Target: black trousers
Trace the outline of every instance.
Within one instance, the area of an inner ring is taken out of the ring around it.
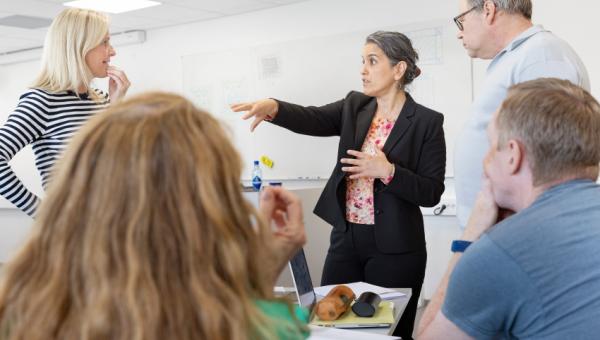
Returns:
[[[374,235],[374,226],[370,226],[348,223],[348,228],[346,232],[339,231],[334,227],[331,233],[329,249],[326,258],[323,271],[321,285],[340,284],[361,281],[388,288],[412,288],[412,294],[404,312],[394,332],[394,336],[400,336],[403,340],[412,339],[418,301],[425,274],[427,251],[396,254],[386,254],[379,251],[376,245]]]

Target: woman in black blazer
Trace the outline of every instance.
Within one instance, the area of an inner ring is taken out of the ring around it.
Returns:
[[[443,115],[416,103],[403,89],[421,73],[415,62],[419,59],[409,39],[401,33],[378,31],[367,37],[363,50],[363,65],[361,72],[364,93],[351,92],[342,100],[320,107],[305,107],[272,99],[267,99],[231,106],[234,111],[248,111],[242,118],[254,117],[252,131],[261,121],[266,120],[295,132],[315,136],[340,136],[337,163],[313,212],[332,225],[330,244],[323,271],[322,285],[362,281],[390,288],[412,287],[412,295],[395,333],[405,339],[411,339],[418,299],[425,274],[426,254],[423,219],[419,206],[431,207],[438,203],[444,190],[446,154],[443,126]]]

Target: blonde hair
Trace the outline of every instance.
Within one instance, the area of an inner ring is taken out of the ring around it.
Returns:
[[[242,162],[218,121],[180,96],[162,93],[147,93],[117,104],[91,121],[77,136],[65,155],[35,223],[32,235],[16,258],[7,265],[0,286],[0,331],[9,339],[110,339],[114,340],[205,339],[275,339],[274,320],[267,318],[256,306],[257,300],[272,300],[272,276],[267,265],[271,232],[252,206],[242,196],[240,182]],[[295,323],[278,320],[278,326],[285,325],[291,339],[300,330]]]
[[[94,48],[101,44],[103,40],[109,32],[109,18],[105,14],[90,10],[74,8],[63,10],[53,21],[45,38],[42,60],[42,70],[31,87],[43,89],[50,92],[77,91],[82,86],[86,88],[87,92],[94,94],[94,91],[90,91],[90,84],[94,77],[85,60],[87,53]]]
[[[518,139],[523,143],[531,165],[534,185],[549,183],[567,176],[589,176],[590,170],[594,170],[597,177],[600,158],[600,105],[586,90],[567,81],[553,78],[540,78],[515,85],[510,88],[497,116],[498,148],[503,148],[510,139]]]
[[[532,16],[532,9],[533,5],[531,0],[490,0],[495,5],[497,9],[502,10],[508,13],[513,14],[517,14],[521,15],[527,19],[531,20]],[[486,0],[469,0],[467,3],[471,5],[468,7],[474,7],[480,10],[484,7]]]

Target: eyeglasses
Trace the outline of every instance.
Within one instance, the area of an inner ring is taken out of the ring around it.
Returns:
[[[477,6],[475,6],[470,9],[464,12],[453,18],[453,20],[457,26],[460,31],[463,31],[464,27],[463,26],[464,16],[466,15],[477,8]]]

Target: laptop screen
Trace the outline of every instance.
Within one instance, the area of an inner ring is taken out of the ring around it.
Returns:
[[[293,280],[297,293],[298,300],[300,305],[311,310],[316,301],[316,294],[315,294],[306,259],[303,249],[301,249],[289,262]]]

